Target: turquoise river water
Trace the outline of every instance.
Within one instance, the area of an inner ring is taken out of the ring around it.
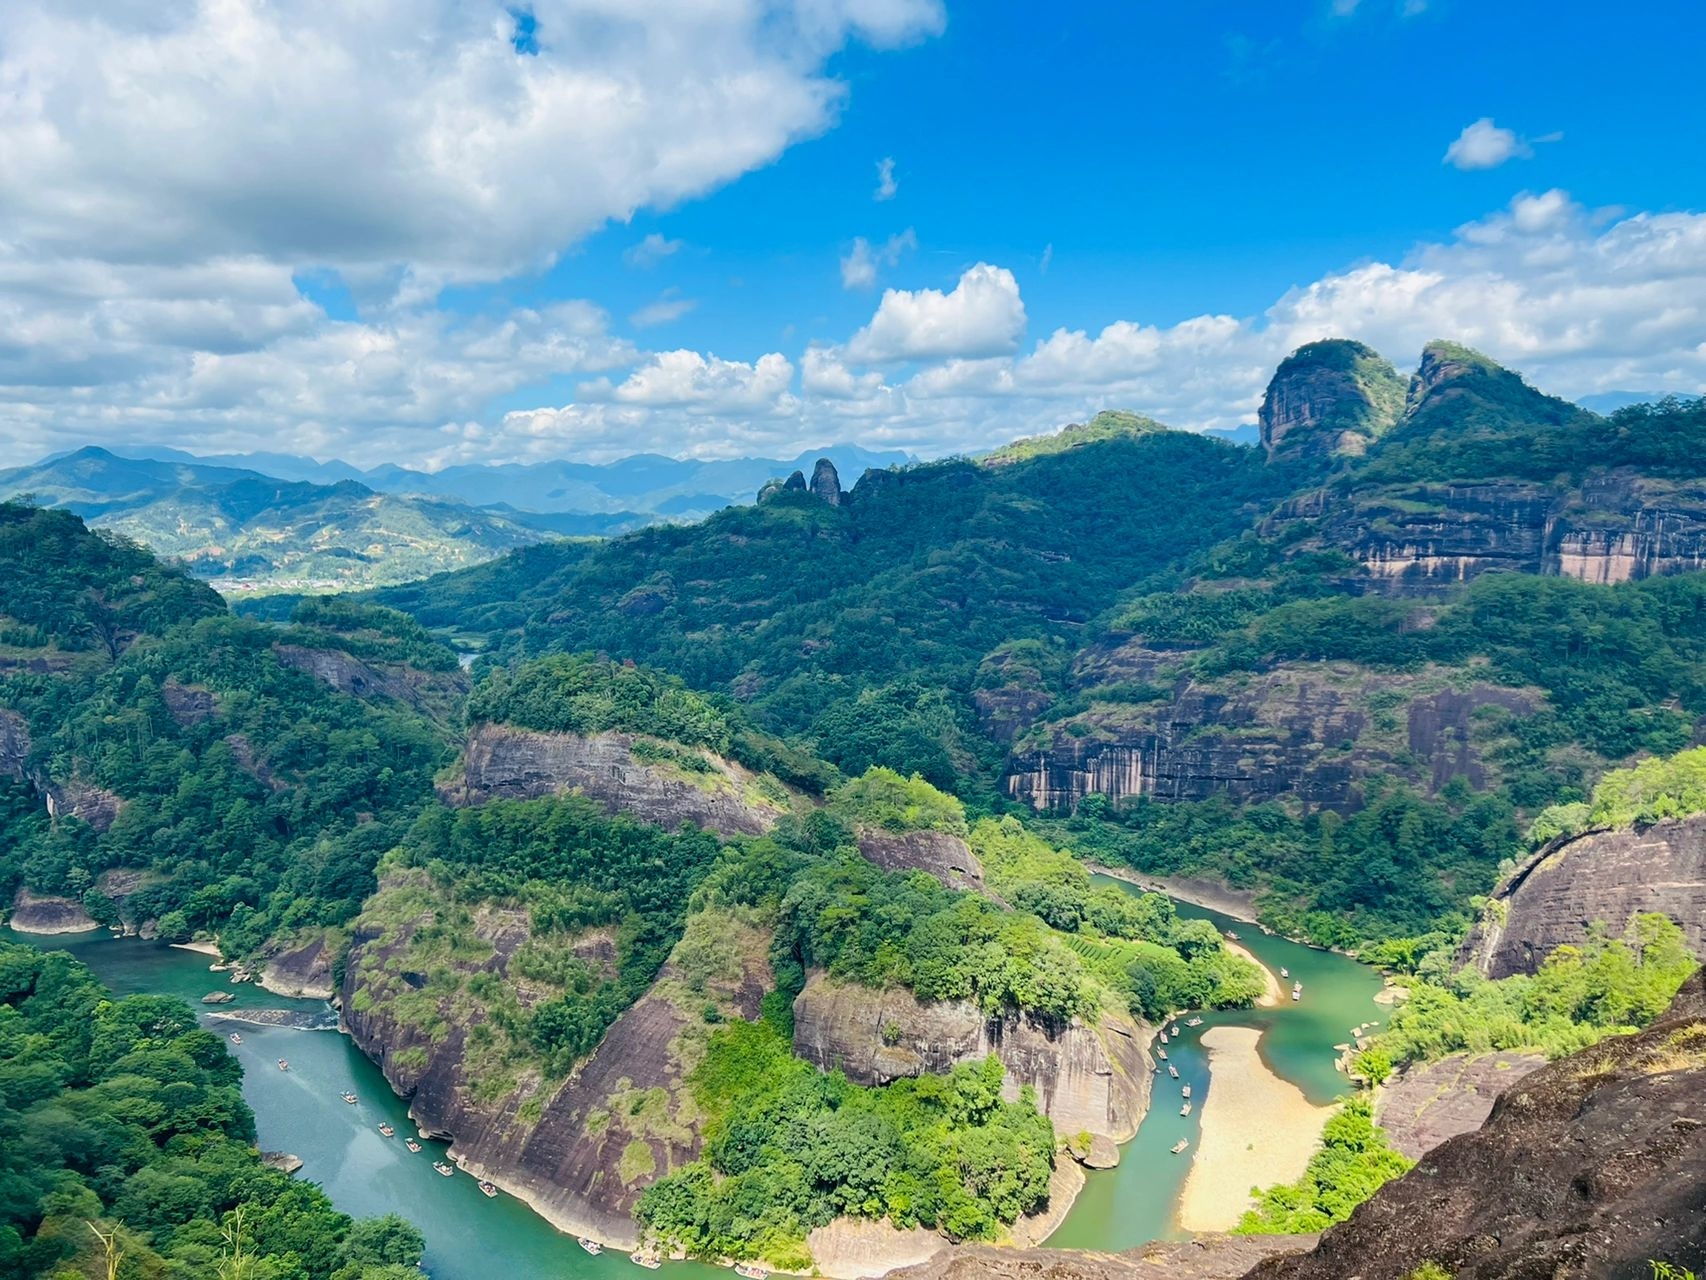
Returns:
[[[495,1275],[540,1280],[602,1280],[641,1273],[617,1250],[593,1258],[522,1203],[504,1194],[487,1199],[470,1176],[437,1176],[430,1165],[444,1156],[445,1144],[425,1141],[419,1154],[408,1153],[402,1138],[415,1132],[404,1104],[348,1038],[334,1032],[222,1023],[216,1013],[268,1009],[328,1014],[326,1005],[275,996],[252,984],[231,985],[206,956],[158,943],[96,934],[42,937],[0,929],[5,940],[72,952],[118,994],[150,993],[177,996],[192,1002],[210,1027],[243,1037],[232,1049],[245,1066],[243,1093],[255,1114],[262,1149],[292,1152],[305,1162],[301,1176],[319,1182],[339,1208],[356,1216],[397,1213],[417,1224],[427,1240],[426,1268],[435,1280],[487,1280]],[[1240,933],[1244,945],[1277,972],[1282,965],[1305,984],[1305,1000],[1274,1009],[1206,1014],[1204,1024],[1167,1048],[1182,1080],[1191,1083],[1199,1108],[1212,1105],[1213,1088],[1196,1032],[1227,1024],[1263,1027],[1262,1055],[1275,1072],[1298,1085],[1315,1102],[1329,1102],[1345,1090],[1345,1079],[1333,1067],[1334,1044],[1345,1040],[1350,1027],[1380,1015],[1372,998],[1381,984],[1375,972],[1342,956],[1301,946],[1188,904],[1178,903],[1181,916],[1205,918]],[[1176,1234],[1176,1206],[1195,1146],[1197,1119],[1178,1116],[1173,1081],[1163,1074],[1157,1082],[1156,1103],[1114,1170],[1094,1173],[1050,1245],[1116,1251]],[[676,1280],[702,1280],[729,1273],[700,1264],[669,1263],[664,1273]],[[230,991],[235,1002],[204,1007],[199,1000],[211,991]],[[1193,1140],[1186,1153],[1174,1158],[1168,1150],[1181,1136]],[[379,1123],[391,1123],[398,1136],[387,1139],[378,1132]],[[346,1090],[360,1099],[353,1107],[340,1100]],[[278,1058],[288,1059],[290,1070],[277,1070]]]

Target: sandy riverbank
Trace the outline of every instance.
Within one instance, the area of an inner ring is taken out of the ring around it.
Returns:
[[[217,944],[210,942],[189,942],[183,943],[168,944],[175,949],[180,949],[212,957],[217,960],[223,958]]]
[[[1223,943],[1229,952],[1246,960],[1257,967],[1263,977],[1264,991],[1255,1002],[1257,1006],[1265,1008],[1278,1007],[1284,998],[1284,990],[1275,974],[1246,948],[1238,943],[1227,940]]]
[[[1293,1181],[1302,1175],[1317,1146],[1323,1126],[1335,1108],[1313,1106],[1296,1086],[1278,1077],[1262,1061],[1257,1050],[1262,1033],[1253,1027],[1212,1027],[1201,1039],[1208,1051],[1212,1082],[1201,1112],[1201,1135],[1180,1202],[1179,1226],[1192,1233],[1221,1231],[1233,1228],[1252,1201],[1251,1188]]]
[[[1091,871],[1216,912],[1247,923],[1257,923],[1254,891],[1238,890],[1216,880],[1203,877],[1164,877],[1088,862]]]

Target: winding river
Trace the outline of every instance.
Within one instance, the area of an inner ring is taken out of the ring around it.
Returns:
[[[226,1022],[218,1014],[288,1011],[309,1022],[325,1011],[323,1003],[278,997],[252,984],[230,985],[199,953],[99,933],[46,937],[0,929],[0,938],[77,955],[117,994],[154,993],[190,1000],[211,1027],[243,1037],[232,1049],[246,1066],[243,1093],[254,1112],[262,1149],[290,1152],[304,1160],[303,1175],[320,1183],[339,1208],[356,1216],[397,1213],[415,1222],[427,1239],[426,1267],[435,1280],[483,1280],[504,1275],[540,1280],[603,1280],[640,1274],[620,1251],[593,1258],[522,1203],[506,1195],[487,1199],[467,1175],[439,1177],[430,1166],[444,1156],[445,1144],[425,1141],[419,1154],[408,1153],[402,1140],[415,1132],[405,1106],[347,1037],[332,1032]],[[1283,965],[1305,983],[1305,1000],[1295,1006],[1208,1014],[1204,1024],[1264,1027],[1261,1056],[1276,1073],[1296,1084],[1315,1102],[1329,1102],[1345,1090],[1344,1077],[1333,1068],[1334,1049],[1353,1025],[1380,1015],[1372,999],[1381,983],[1373,971],[1344,957],[1264,935],[1250,926],[1181,901],[1178,913],[1240,931],[1246,947],[1277,973]],[[1197,1119],[1180,1117],[1165,1088],[1114,1170],[1094,1173],[1050,1245],[1113,1251],[1178,1234],[1175,1214],[1196,1138]],[[1169,1053],[1203,1107],[1214,1105],[1205,1053],[1190,1032]],[[671,1263],[667,1273],[675,1280],[706,1280],[729,1272],[700,1264]],[[202,1006],[199,999],[212,991],[230,991],[237,999],[222,1006]],[[1192,1138],[1192,1149],[1176,1158],[1167,1149],[1181,1137]],[[391,1123],[398,1136],[389,1139],[377,1132],[379,1123]],[[358,1095],[354,1107],[340,1100],[345,1091]],[[276,1069],[278,1058],[288,1059],[289,1072]]]

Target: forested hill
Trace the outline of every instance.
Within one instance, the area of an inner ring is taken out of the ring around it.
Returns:
[[[1240,448],[1118,413],[989,455],[869,473],[848,493],[824,467],[695,526],[645,531],[598,546],[541,547],[379,596],[430,626],[483,637],[496,656],[588,649],[656,665],[740,702],[757,723],[856,773],[875,763],[918,773],[989,808],[1015,803],[1073,822],[1060,830],[1100,856],[1155,870],[1212,872],[1273,889],[1272,919],[1338,942],[1423,930],[1466,911],[1540,806],[1576,799],[1610,763],[1691,743],[1706,702],[1694,676],[1703,638],[1699,570],[1706,562],[1706,402],[1673,400],[1599,416],[1544,394],[1471,350],[1436,342],[1410,378],[1361,344],[1333,341],[1304,347],[1278,369],[1261,409],[1262,447]]]

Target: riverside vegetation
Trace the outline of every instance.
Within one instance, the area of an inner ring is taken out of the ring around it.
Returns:
[[[390,938],[409,952],[363,976],[355,994],[437,1041],[467,1020],[475,1092],[497,1098],[525,1075],[562,1079],[666,969],[705,1009],[687,1082],[704,1120],[700,1157],[651,1183],[641,1221],[699,1253],[800,1261],[809,1229],[843,1215],[929,1224],[957,1238],[989,1238],[1040,1201],[1057,1140],[1029,1097],[997,1104],[998,1062],[865,1090],[791,1055],[791,1006],[809,971],[1048,1023],[1249,1002],[1261,986],[1207,926],[1177,920],[1165,900],[1093,889],[1080,857],[1153,874],[1209,874],[1256,893],[1263,922],[1415,974],[1413,1005],[1378,1048],[1392,1061],[1502,1037],[1550,1048],[1640,1021],[1687,961],[1655,922],[1621,923],[1533,977],[1482,986],[1439,962],[1527,839],[1696,805],[1695,758],[1638,764],[1688,748],[1706,711],[1706,573],[1668,572],[1608,586],[1540,572],[1468,573],[1468,584],[1375,571],[1407,519],[1462,534],[1453,483],[1519,484],[1567,507],[1593,482],[1679,493],[1706,438],[1706,405],[1676,400],[1600,418],[1544,396],[1470,352],[1432,346],[1407,400],[1371,354],[1313,351],[1295,376],[1354,379],[1367,395],[1350,414],[1329,404],[1283,434],[1264,411],[1265,454],[1118,415],[992,455],[870,473],[854,492],[774,489],[758,504],[600,544],[549,544],[365,599],[291,601],[287,623],[232,618],[214,594],[120,537],[93,534],[68,513],[0,504],[0,887],[75,898],[94,918],[171,937],[216,936],[227,954],[253,958],[310,935],[336,949],[352,928]],[[1310,741],[1311,758],[1342,762],[1342,781],[1186,797],[1087,793],[1035,810],[1016,763],[1099,746],[1148,751],[1154,717],[1188,696],[1229,712],[1197,730],[1205,742],[1255,742],[1272,725],[1229,708],[1265,680],[1337,679],[1370,740]],[[634,760],[692,783],[736,760],[780,817],[770,834],[719,839],[687,826],[672,832],[573,795],[455,807],[438,793],[469,723],[631,739]],[[1277,1222],[1336,1216],[1392,1161],[1352,1108],[1297,1194],[1263,1202]],[[858,853],[861,830],[952,836],[983,865],[983,893],[872,865]],[[770,991],[752,1022],[709,997],[717,931],[732,921],[764,938]],[[1455,733],[1462,761],[1443,766],[1403,745],[1406,721],[1426,699],[1481,698]],[[498,916],[524,923],[512,984],[479,976]],[[472,680],[436,637],[445,630],[485,644]]]

